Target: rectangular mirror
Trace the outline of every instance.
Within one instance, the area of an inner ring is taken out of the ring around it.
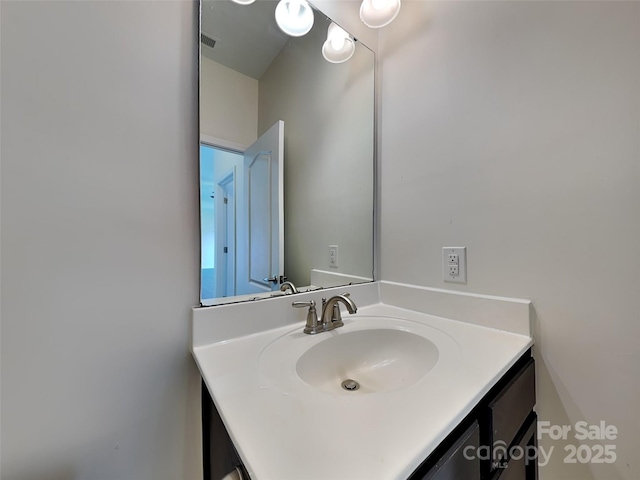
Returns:
[[[288,280],[301,290],[373,281],[374,155],[374,53],[356,39],[354,55],[342,63],[330,63],[322,53],[331,20],[314,8],[313,28],[305,36],[291,37],[282,32],[275,21],[276,1],[260,0],[245,6],[228,0],[202,0],[201,6],[200,107],[200,135],[201,304],[208,305],[279,295],[282,282]]]

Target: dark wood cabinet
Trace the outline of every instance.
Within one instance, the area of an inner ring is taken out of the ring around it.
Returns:
[[[538,480],[537,459],[530,459],[537,447],[537,418],[533,409],[535,405],[535,363],[529,350],[516,363],[497,383],[461,423],[410,476],[411,480]]]
[[[510,446],[517,447],[514,443],[517,434],[523,427],[527,419],[532,412],[535,404],[535,366],[533,358],[528,358],[523,364],[519,364],[517,369],[511,371],[506,378],[508,382],[493,398],[489,398],[488,406],[481,413],[481,421],[483,429],[483,444],[489,446],[489,451],[492,461],[487,465],[491,473],[507,460],[504,456]]]
[[[529,458],[537,448],[537,433],[536,428],[537,420],[537,416],[533,411],[528,417],[518,434],[517,434],[510,450],[513,454],[513,458],[507,458],[501,464],[504,468],[497,468],[491,480],[534,480],[538,478],[537,462],[537,458]]]
[[[237,467],[244,471],[244,467],[229,435],[212,400],[205,383],[203,381],[201,386],[202,390],[201,396],[202,404],[202,429],[203,451],[203,476],[204,480],[220,480]],[[244,478],[249,478],[247,474]]]
[[[480,480],[480,467],[478,458],[469,460],[465,454],[466,451],[477,451],[480,445],[479,436],[479,426],[476,420],[459,438],[442,456],[422,477],[411,477],[423,480]]]

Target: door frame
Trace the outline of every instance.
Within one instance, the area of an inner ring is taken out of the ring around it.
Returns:
[[[217,193],[215,203],[216,244],[215,251],[216,277],[216,298],[236,295],[236,249],[237,241],[236,218],[237,175],[235,165],[219,177],[215,182],[217,192],[228,192],[227,184],[232,186],[233,198],[231,208],[224,200],[228,197]],[[232,284],[232,293],[227,287]]]
[[[243,155],[248,146],[243,144],[205,134],[200,134],[200,146],[204,145],[213,148]],[[202,276],[201,272],[202,266],[202,227],[201,222],[198,222],[198,232],[200,241],[199,256],[199,288],[200,306],[204,305],[202,302]],[[219,287],[217,268],[218,264],[216,259],[216,293]],[[201,196],[201,191],[200,193],[198,203],[199,212],[202,213]],[[200,160],[199,158],[198,167],[198,179],[200,175]],[[198,180],[198,188],[200,191],[201,187],[200,182]],[[235,193],[237,193],[237,181],[235,187]],[[212,299],[203,299],[207,301]],[[235,284],[235,277],[234,279],[234,286]]]

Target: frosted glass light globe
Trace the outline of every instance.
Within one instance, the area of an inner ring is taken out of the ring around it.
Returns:
[[[302,36],[309,32],[313,26],[314,20],[313,10],[306,0],[281,0],[276,7],[275,14],[276,21],[281,30],[288,35],[296,37]]]
[[[327,39],[324,43],[322,49],[322,53],[325,59],[331,63],[341,63],[345,62],[351,58],[355,51],[355,44],[353,39],[346,31],[336,24],[332,22],[328,28],[327,35]]]
[[[392,22],[397,16],[400,10],[401,4],[401,0],[363,0],[360,9],[360,17],[363,23],[371,28],[380,28],[385,26]]]

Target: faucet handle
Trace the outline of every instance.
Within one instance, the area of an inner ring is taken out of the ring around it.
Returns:
[[[309,301],[298,301],[292,302],[292,307],[298,308],[309,307],[306,320],[306,324],[304,329],[304,333],[309,334],[315,334],[323,331],[323,325],[318,322],[317,312],[315,307],[316,303],[313,299]]]
[[[309,301],[296,301],[292,302],[292,307],[299,308],[308,307],[313,308],[311,307],[315,308],[316,303],[313,299]]]

